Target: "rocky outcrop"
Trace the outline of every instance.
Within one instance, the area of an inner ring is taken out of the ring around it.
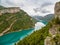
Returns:
[[[60,2],[57,2],[55,5],[54,11],[55,13],[55,18],[58,17],[59,17],[60,20]]]
[[[49,35],[51,36],[47,36],[44,42],[44,45],[60,45],[60,30],[59,32],[60,28],[60,24],[56,23],[58,24],[53,24],[53,21],[50,22],[52,22],[52,26],[49,30]],[[55,14],[54,12],[55,16],[55,17],[54,21],[55,20],[58,18],[60,22],[60,2],[57,2],[55,5],[55,9],[54,7]],[[57,21],[58,21],[58,20],[57,19]]]
[[[18,7],[12,7],[10,8],[1,9],[0,11],[0,15],[7,13],[16,13],[20,11],[20,8]]]
[[[44,45],[55,45],[55,43],[56,42],[52,41],[52,38],[48,36],[47,36],[45,40]]]
[[[59,30],[60,26],[58,25],[54,25],[56,26],[51,26],[53,27],[49,29],[49,32],[50,36],[47,36],[44,42],[44,45],[55,45],[60,45],[60,39],[59,41],[60,37],[60,31]],[[56,44],[56,40],[57,40],[57,44]],[[57,36],[58,34],[58,38]],[[57,39],[55,39],[56,37]]]

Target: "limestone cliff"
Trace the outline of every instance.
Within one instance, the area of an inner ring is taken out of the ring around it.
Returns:
[[[57,2],[55,5],[54,11],[55,17],[53,20],[54,21],[49,22],[53,24],[52,25],[50,29],[49,28],[49,32],[50,36],[46,36],[48,37],[46,38],[44,44],[47,45],[60,45],[60,2]]]
[[[55,18],[59,17],[60,20],[60,2],[57,2],[55,5],[54,11],[55,15]]]
[[[12,7],[8,8],[0,9],[0,15],[7,13],[16,13],[20,11],[20,8],[18,7]]]

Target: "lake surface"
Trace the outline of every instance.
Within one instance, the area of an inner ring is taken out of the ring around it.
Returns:
[[[4,35],[0,37],[0,45],[11,45],[13,43],[18,42],[16,41],[21,40],[28,35],[30,34],[28,33],[32,34],[30,33],[35,29],[33,28],[25,30],[23,30],[18,32],[14,32]]]
[[[7,34],[6,34],[2,36],[0,36],[0,45],[12,45],[18,41],[21,40],[27,36],[31,34],[32,34],[35,29],[33,28],[29,28],[31,29],[22,30],[18,32],[14,32]],[[45,21],[45,23],[46,23],[46,22]],[[40,27],[39,26],[39,28],[40,28]]]

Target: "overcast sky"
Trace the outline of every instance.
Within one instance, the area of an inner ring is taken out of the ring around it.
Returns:
[[[39,16],[37,15],[41,16],[45,16],[45,15],[54,13],[54,6],[56,2],[60,1],[60,0],[0,0],[0,5],[2,5],[6,7],[17,7],[15,6],[19,7],[29,14],[30,16],[34,16],[36,15]],[[42,23],[38,22],[35,24],[35,29],[39,29],[44,26],[46,26]]]
[[[60,0],[0,0],[0,5],[2,5],[6,7],[12,7],[13,5],[13,7],[17,6],[24,10],[26,12],[31,16],[40,15],[40,16],[44,16],[48,14],[54,13],[54,6],[56,2],[60,1]]]

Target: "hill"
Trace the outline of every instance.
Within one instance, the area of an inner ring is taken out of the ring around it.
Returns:
[[[0,36],[1,36],[5,34],[10,32],[19,31],[24,29],[33,28],[34,27],[36,22],[35,19],[31,18],[27,13],[20,9],[16,7],[11,8],[13,7],[1,9],[2,7],[0,5],[0,14],[1,12],[0,19]]]

